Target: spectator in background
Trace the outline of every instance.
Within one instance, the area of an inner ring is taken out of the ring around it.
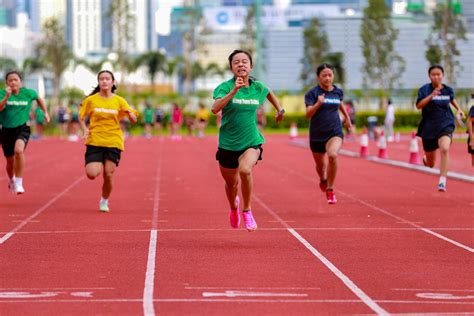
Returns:
[[[45,120],[45,116],[43,111],[40,106],[37,105],[34,111],[35,125],[35,134],[33,138],[34,139],[39,139],[43,137],[44,127]]]
[[[148,102],[145,103],[145,108],[143,112],[144,133],[145,138],[151,138],[152,134],[152,131],[154,111],[151,106],[152,105]]]
[[[171,114],[171,129],[170,127],[171,135],[171,139],[174,140],[179,140],[182,138],[179,136],[179,132],[181,128],[183,121],[183,115],[182,111],[176,103],[173,103],[173,106]]]
[[[352,131],[355,129],[355,117],[356,113],[354,105],[352,100],[347,100],[345,104],[346,112],[348,113],[352,127],[351,129],[348,129],[346,125],[344,125],[344,126],[346,130],[346,137],[348,140],[353,139]]]
[[[164,122],[164,112],[161,108],[159,104],[155,112],[155,126],[159,134],[162,131]]]
[[[257,126],[259,131],[263,131],[264,128],[266,124],[266,119],[265,114],[264,107],[262,104],[257,110],[256,114],[257,122]]]
[[[393,142],[394,140],[394,130],[395,114],[395,110],[393,105],[391,99],[388,99],[388,104],[386,109],[385,118],[384,122],[387,140],[389,142]]]
[[[205,134],[205,129],[207,125],[209,120],[210,114],[209,110],[206,108],[204,104],[200,103],[199,108],[196,114],[196,118],[198,129],[198,137],[202,138]]]
[[[59,128],[59,132],[60,138],[62,138],[66,137],[67,133],[67,128],[69,116],[67,112],[68,112],[67,106],[62,102],[61,102],[56,114],[57,116],[57,120]]]
[[[79,108],[77,104],[72,100],[70,100],[68,110],[70,118],[69,125],[69,140],[72,141],[78,141],[79,139]]]

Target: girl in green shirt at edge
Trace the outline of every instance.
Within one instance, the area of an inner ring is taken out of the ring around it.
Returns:
[[[0,109],[3,113],[2,147],[7,163],[6,170],[10,180],[8,186],[11,192],[15,194],[23,194],[25,191],[23,187],[23,173],[25,161],[24,152],[30,136],[31,131],[28,122],[31,105],[31,102],[35,100],[44,113],[46,123],[49,123],[50,119],[45,105],[42,99],[37,95],[36,91],[22,87],[23,83],[21,74],[17,71],[10,71],[5,74],[6,87],[4,91],[0,91]]]
[[[243,218],[246,229],[251,232],[257,229],[257,225],[251,211],[251,200],[253,183],[252,176],[252,169],[262,157],[264,139],[258,130],[256,122],[256,111],[267,98],[277,111],[276,118],[277,123],[281,122],[285,111],[280,105],[275,95],[261,82],[257,81],[250,76],[253,67],[252,58],[248,52],[241,50],[234,50],[229,57],[230,70],[235,75],[231,80],[221,83],[214,91],[214,103],[212,107],[212,113],[217,114],[222,110],[222,124],[219,130],[219,146],[215,157],[219,162],[221,174],[225,182],[225,191],[230,207],[230,226],[237,229],[240,223],[238,187],[240,178],[243,203]]]

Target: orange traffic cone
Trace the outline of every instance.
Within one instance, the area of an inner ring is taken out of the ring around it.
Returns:
[[[410,141],[410,152],[409,163],[417,165],[419,165],[421,164],[420,160],[419,151],[418,141],[416,137],[416,132],[412,132],[412,138]]]
[[[378,142],[378,146],[379,150],[378,154],[378,158],[385,159],[389,158],[388,157],[387,146],[387,142],[386,140],[384,131],[382,129]]]
[[[297,124],[296,122],[292,122],[290,128],[289,135],[291,140],[293,140],[297,138],[298,136],[298,131]]]
[[[360,157],[365,158],[369,155],[369,148],[368,150],[369,142],[369,138],[366,127],[363,127],[361,136],[360,137]]]

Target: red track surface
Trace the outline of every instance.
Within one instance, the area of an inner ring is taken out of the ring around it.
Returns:
[[[447,193],[436,192],[436,176],[342,156],[336,186],[339,203],[329,207],[318,187],[310,150],[291,145],[285,136],[267,137],[263,159],[254,170],[255,193],[253,209],[259,228],[255,233],[230,229],[222,181],[214,156],[216,148],[215,136],[204,139],[186,138],[182,140],[132,138],[128,140],[115,179],[109,215],[97,212],[101,181],[88,181],[83,174],[83,148],[81,144],[51,139],[31,143],[27,151],[27,169],[25,173],[25,196],[12,196],[7,192],[5,176],[0,177],[0,315],[223,315],[278,315],[436,313],[474,313],[474,184],[450,179]],[[468,156],[454,144],[451,161],[469,161]],[[391,157],[409,154],[392,151]],[[358,145],[346,141],[345,149]]]

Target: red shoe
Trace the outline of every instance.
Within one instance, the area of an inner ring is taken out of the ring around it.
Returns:
[[[240,200],[238,195],[236,198],[236,201],[237,207],[235,210],[231,209],[229,214],[230,224],[232,228],[239,228],[240,224],[240,217],[239,210]]]
[[[330,189],[326,191],[326,193],[328,204],[336,204],[337,200],[334,192],[332,189]]]
[[[322,192],[326,192],[328,184],[327,182],[327,178],[326,180],[321,180],[319,184],[319,186]]]

